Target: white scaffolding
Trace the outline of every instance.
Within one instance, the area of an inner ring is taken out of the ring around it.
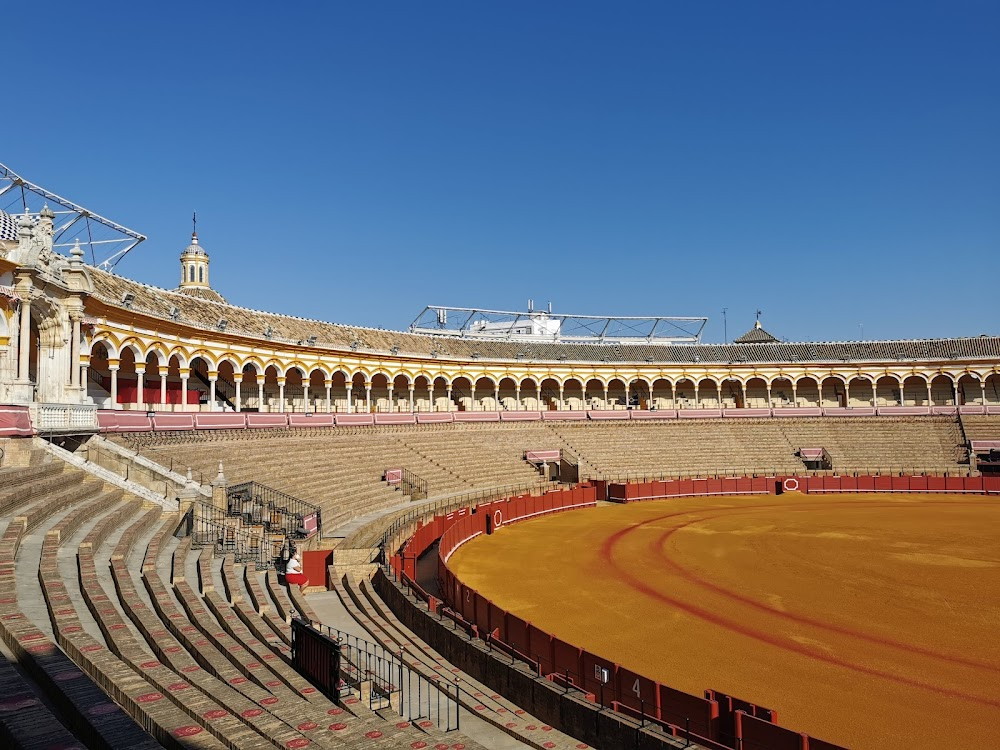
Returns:
[[[412,333],[428,335],[449,335],[475,339],[512,341],[599,344],[661,344],[668,345],[700,343],[702,332],[707,322],[708,317],[642,316],[597,316],[554,313],[550,309],[542,311],[534,310],[530,303],[527,311],[504,311],[431,305],[425,308],[407,329]]]
[[[46,204],[55,215],[55,232],[53,245],[55,249],[70,248],[77,240],[89,255],[89,263],[110,271],[130,251],[144,240],[145,236],[101,216],[75,203],[24,179],[6,166],[0,163],[0,209],[13,216],[27,214],[36,217]]]

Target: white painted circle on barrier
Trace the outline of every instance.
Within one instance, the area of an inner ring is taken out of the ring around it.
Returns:
[[[783,489],[786,491],[799,491],[799,480],[793,477],[791,478],[786,478],[783,482]]]
[[[503,519],[502,513],[499,509],[494,511],[493,518],[494,528],[498,527],[502,525]]]

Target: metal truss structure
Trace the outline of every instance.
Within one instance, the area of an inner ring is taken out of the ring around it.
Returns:
[[[4,165],[0,163],[0,209],[13,216],[25,214],[36,216],[47,203],[56,216],[55,221],[54,248],[69,248],[78,240],[82,246],[88,250],[91,264],[107,270],[114,268],[123,257],[145,239],[145,236],[90,211],[23,178]]]
[[[529,309],[522,312],[439,306],[426,306],[409,327],[409,332],[428,335],[450,335],[479,339],[554,343],[601,344],[698,344],[708,317],[679,317],[657,316],[643,317],[621,316],[594,316],[551,313],[551,304],[546,311],[533,310],[529,301]]]

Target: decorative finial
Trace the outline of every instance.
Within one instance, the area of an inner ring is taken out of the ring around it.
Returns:
[[[761,328],[760,319],[762,312],[759,308],[756,311],[756,317],[755,326],[756,330]]]
[[[84,251],[80,244],[79,238],[78,237],[70,251],[70,255],[72,256],[71,263],[76,264],[81,263],[84,255]]]
[[[197,226],[196,210],[192,217],[193,225],[192,240],[192,244],[198,244],[197,231],[196,232]]]

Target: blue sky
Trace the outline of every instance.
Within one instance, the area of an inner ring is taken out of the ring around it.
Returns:
[[[402,329],[427,303],[523,310],[528,297],[564,313],[709,316],[705,341],[722,341],[724,307],[731,339],[749,327],[759,306],[766,328],[787,339],[840,340],[866,338],[1000,334],[1000,4],[993,2],[740,2],[536,2],[47,4],[6,34],[7,109],[0,121],[0,161],[29,179],[149,236],[117,269],[124,275],[170,289],[177,284],[178,254],[189,239],[191,211],[197,208],[201,241],[211,254],[213,286],[236,304],[340,322]]]

